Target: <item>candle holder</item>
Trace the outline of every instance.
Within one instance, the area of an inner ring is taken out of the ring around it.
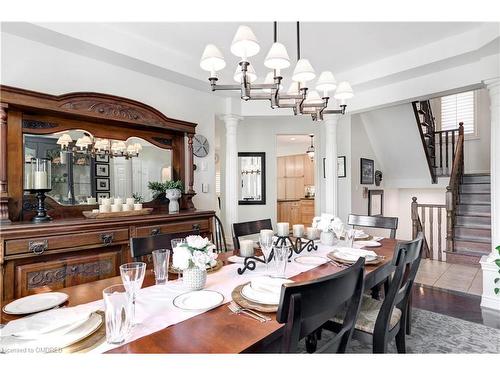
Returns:
[[[245,257],[243,265],[243,267],[238,268],[237,273],[241,276],[247,269],[251,271],[255,270],[257,264],[256,262],[266,263],[266,262],[263,258],[254,256]],[[267,261],[268,264],[273,259],[274,251],[274,250],[272,250]],[[264,253],[262,257],[265,257]]]
[[[23,189],[31,194],[35,194],[37,201],[36,209],[37,215],[31,219],[35,223],[41,223],[51,221],[52,219],[47,213],[44,202],[46,197],[45,193],[51,191],[51,189]]]

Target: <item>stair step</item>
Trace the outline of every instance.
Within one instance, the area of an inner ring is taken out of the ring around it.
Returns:
[[[490,254],[492,246],[491,243],[471,241],[463,240],[455,238],[454,245],[454,251],[461,252],[475,253],[484,255],[485,254]]]
[[[468,204],[459,204],[458,207],[458,215],[475,216],[483,216],[490,217],[491,215],[491,209],[490,205]]]
[[[418,109],[418,113],[423,115],[427,114],[427,112],[421,109]]]
[[[458,226],[463,226],[471,228],[491,228],[491,217],[479,216],[456,215],[456,221],[455,225]]]
[[[465,251],[456,251],[450,252],[446,251],[446,263],[459,264],[478,264],[482,256],[488,254],[478,253],[472,253]]]
[[[487,183],[491,183],[491,176],[488,174],[472,174],[468,175],[464,175],[463,178],[462,183],[465,184]]]
[[[469,240],[471,241],[486,242],[491,243],[491,228],[475,228],[458,226],[454,227],[455,239]]]
[[[467,183],[469,184],[464,184],[460,185],[460,193],[490,193],[491,189],[490,188],[490,184],[488,183]]]
[[[459,199],[460,203],[465,204],[491,204],[491,194],[489,193],[461,193]]]

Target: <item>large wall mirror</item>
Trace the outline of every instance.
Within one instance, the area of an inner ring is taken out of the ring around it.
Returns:
[[[238,154],[238,160],[240,180],[239,189],[239,205],[266,205],[266,186],[265,163],[265,152],[242,152]]]
[[[47,195],[62,205],[94,204],[94,198],[97,203],[99,198],[116,197],[139,197],[145,202],[151,201],[154,197],[154,192],[148,189],[148,182],[153,181],[163,182],[173,179],[172,162],[172,150],[158,147],[141,138],[131,137],[124,141],[94,137],[89,132],[81,130],[70,130],[62,132],[42,135],[24,134],[24,189],[30,182],[29,170],[32,158],[48,158],[52,161],[51,166],[51,175],[52,189]]]

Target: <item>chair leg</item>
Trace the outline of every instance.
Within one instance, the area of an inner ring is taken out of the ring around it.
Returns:
[[[305,341],[306,347],[306,351],[309,353],[313,353],[316,351],[317,347],[317,343],[318,339],[316,331],[306,336]]]
[[[381,353],[387,353],[387,342],[385,338],[384,337],[378,338],[378,337],[374,335],[373,338],[373,352],[374,354]]]
[[[406,353],[406,346],[405,335],[406,337],[405,327],[403,326],[401,326],[395,338],[396,344],[397,349],[398,353],[402,354]]]
[[[411,329],[412,311],[412,307],[411,309],[412,301],[412,297],[410,293],[410,296],[409,296],[406,308],[406,323],[404,328],[406,332],[406,334],[410,335],[411,333]]]

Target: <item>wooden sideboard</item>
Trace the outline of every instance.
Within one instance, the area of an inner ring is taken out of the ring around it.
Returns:
[[[129,245],[130,238],[148,236],[163,233],[174,233],[197,232],[204,236],[211,237],[214,211],[187,211],[176,214],[161,214],[111,219],[79,219],[57,220],[45,224],[15,223],[3,225],[0,234],[0,252],[3,256],[3,299],[8,300],[47,290],[53,290],[119,275],[119,265],[131,260]]]

